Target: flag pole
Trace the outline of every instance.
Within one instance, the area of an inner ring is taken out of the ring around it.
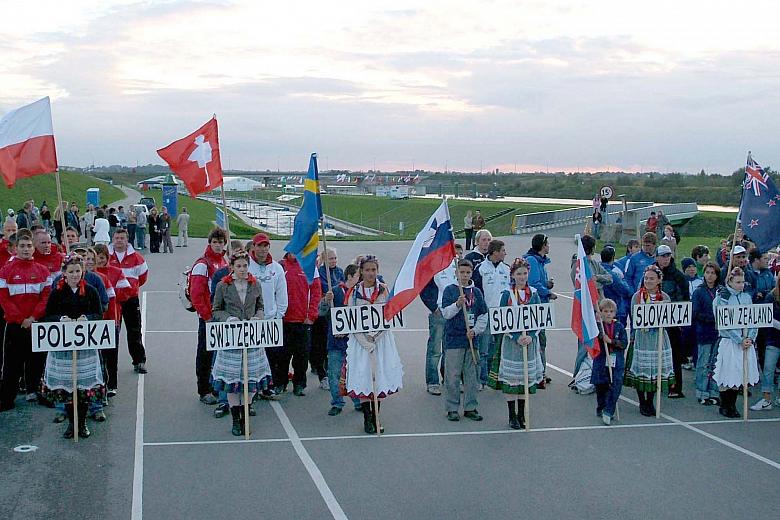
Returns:
[[[65,216],[65,210],[63,207],[62,193],[60,176],[59,167],[55,171],[55,181],[57,192],[59,207],[60,216],[62,228],[62,232],[61,236],[65,244],[65,252],[69,254],[70,246],[67,240],[66,230],[67,226]]]
[[[729,263],[726,278],[723,283],[728,285],[728,278],[730,277],[733,266],[733,251],[737,243],[737,234],[741,224],[740,220],[742,205],[745,189],[745,179],[743,179],[740,198],[739,211],[735,220],[735,226],[734,237],[731,246],[731,250],[729,254]],[[747,364],[748,358],[746,349],[740,345],[743,350],[743,375],[742,379],[743,387],[743,420],[747,422],[749,413],[748,400],[748,386],[747,382],[748,378]],[[745,168],[750,161],[753,153],[749,150]],[[742,332],[743,342],[747,335],[746,327]]]
[[[320,224],[323,244],[324,262],[326,270],[328,288],[328,292],[332,292],[331,273],[328,261],[327,254],[327,244],[325,230],[324,216],[320,218]]]
[[[469,347],[475,366],[479,368],[478,360],[477,359],[473,344],[473,340],[468,334],[471,330],[469,323],[468,314],[465,303],[465,297],[464,293],[463,288],[458,277],[458,267],[456,262],[455,271],[456,281],[459,291],[459,296],[464,299],[464,305],[462,309]]]

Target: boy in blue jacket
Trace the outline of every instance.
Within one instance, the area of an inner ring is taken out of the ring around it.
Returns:
[[[627,345],[627,335],[625,329],[621,323],[615,320],[617,305],[613,300],[606,298],[599,301],[599,309],[601,313],[603,322],[603,330],[599,340],[602,346],[606,345],[594,360],[591,377],[591,382],[596,387],[597,405],[596,413],[602,420],[605,425],[610,425],[615,413],[617,403],[622,389],[625,366],[624,352]],[[607,361],[612,367],[611,381]],[[608,348],[609,354],[609,360],[606,354]]]
[[[469,339],[474,346],[474,339],[487,328],[487,308],[482,292],[476,288],[471,280],[473,269],[472,263],[465,259],[458,262],[458,281],[463,291],[463,296],[455,283],[445,288],[441,301],[442,315],[446,319],[444,341],[445,363],[445,390],[447,419],[451,421],[459,421],[458,411],[460,407],[460,382],[462,377],[464,388],[464,417],[478,422],[483,419],[477,410],[477,397],[479,385],[478,365],[474,363],[475,346],[471,352]],[[468,329],[464,317],[464,307],[469,320]]]

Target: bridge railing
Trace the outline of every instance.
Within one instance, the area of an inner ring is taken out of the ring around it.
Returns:
[[[515,215],[512,222],[511,229],[511,234],[531,234],[546,230],[569,226],[579,223],[584,223],[585,219],[590,218],[593,214],[593,206],[585,207],[556,210]],[[608,221],[613,221],[623,210],[623,202],[616,201],[608,203],[607,212],[609,216]],[[627,204],[629,210],[653,205],[648,202],[632,202]]]

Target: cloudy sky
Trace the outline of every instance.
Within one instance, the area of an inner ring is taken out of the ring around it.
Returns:
[[[742,165],[748,148],[762,163],[780,166],[780,39],[777,27],[780,9],[775,1],[540,1],[247,1],[70,1],[0,0],[0,113],[47,95],[52,96],[54,123],[61,165],[160,163],[155,150],[194,130],[216,113],[219,119],[223,166],[244,169],[306,169],[309,152],[319,152],[321,169],[397,169],[514,170],[598,170],[602,169],[730,172]]]

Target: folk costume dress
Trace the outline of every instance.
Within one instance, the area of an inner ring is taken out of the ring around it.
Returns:
[[[626,359],[626,371],[624,381],[625,387],[632,387],[641,392],[655,392],[657,388],[658,364],[658,328],[632,330],[633,340],[630,345]],[[662,391],[668,392],[669,387],[675,383],[673,368],[671,347],[667,333],[663,329],[662,350],[662,362],[661,371]],[[634,305],[660,302],[671,302],[670,297],[659,289],[651,294],[642,286],[631,300],[632,309]]]
[[[51,322],[59,322],[63,316],[75,320],[83,315],[89,320],[102,320],[102,308],[97,290],[82,279],[75,291],[70,287],[62,276],[52,291],[47,303],[44,321]],[[44,392],[49,399],[58,402],[71,402],[73,394],[73,380],[72,376],[73,352],[48,352],[44,377]],[[98,350],[80,350],[77,355],[77,376],[78,402],[86,404],[94,402],[102,402],[105,395],[105,384]]]
[[[212,309],[213,321],[227,321],[230,317],[243,321],[256,317],[262,319],[264,314],[262,287],[250,273],[247,280],[243,282],[228,275],[217,284]],[[223,391],[229,393],[243,393],[243,358],[242,349],[217,350],[212,371],[213,385],[214,391]],[[250,395],[267,386],[271,378],[271,370],[264,348],[246,348],[248,371],[248,390]]]
[[[488,385],[507,394],[524,394],[524,377],[525,365],[523,359],[523,348],[519,342],[522,334],[517,332],[504,335],[493,358],[492,364],[488,379]],[[532,338],[532,342],[527,346],[529,394],[536,394],[537,386],[544,378],[544,368],[539,347],[538,331],[530,331],[525,333]],[[516,306],[541,303],[539,296],[535,288],[527,285],[524,290],[512,289],[503,291],[500,298],[500,306]]]
[[[383,398],[402,389],[403,367],[395,343],[393,332],[388,330],[378,332],[350,334],[347,342],[346,373],[346,391],[351,398],[366,399],[373,398],[372,371],[372,349],[376,358],[375,373],[377,398]],[[362,281],[355,286],[348,300],[347,306],[353,306],[381,304],[387,301],[389,293],[387,286],[377,281],[375,287],[365,287]],[[372,335],[376,340],[372,344],[367,338]]]
[[[741,345],[743,337],[748,337],[754,341],[754,345],[747,350],[748,374],[748,385],[756,385],[759,380],[759,373],[755,345],[758,328],[746,329],[720,330],[719,335],[718,353],[714,371],[713,378],[721,390],[728,389],[737,389],[743,385],[743,350]],[[729,293],[729,298],[725,299],[720,295],[724,291],[723,287],[713,301],[713,309],[717,313],[717,307],[725,305],[752,305],[752,299],[750,295],[744,292],[736,292],[732,287],[724,287]]]

